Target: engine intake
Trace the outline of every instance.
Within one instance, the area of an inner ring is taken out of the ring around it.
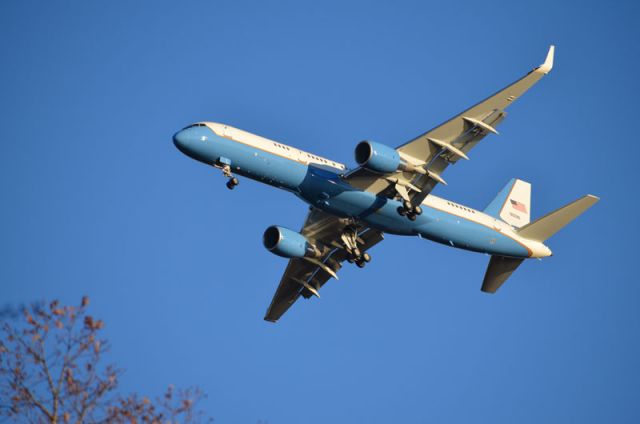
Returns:
[[[304,236],[297,232],[278,226],[270,226],[265,231],[263,237],[263,244],[267,250],[279,256],[287,258],[296,258],[309,257],[314,258],[319,255],[318,249],[307,240]]]
[[[362,141],[355,147],[355,159],[358,164],[372,171],[385,174],[397,171],[401,165],[401,160],[398,152],[394,149],[379,143],[368,141]]]

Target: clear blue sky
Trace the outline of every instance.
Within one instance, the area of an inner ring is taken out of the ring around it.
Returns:
[[[3,304],[56,298],[76,303],[84,293],[92,298],[93,313],[106,321],[113,361],[127,369],[122,388],[158,394],[169,384],[201,386],[210,396],[202,407],[220,423],[268,423],[583,422],[640,422],[640,289],[637,274],[638,201],[637,74],[640,63],[639,7],[633,2],[161,2],[38,2],[4,0],[0,5],[0,199],[0,293]],[[292,195],[246,180],[230,193],[219,173],[180,154],[170,140],[176,130],[199,119],[222,122],[353,165],[353,147],[364,138],[396,146],[434,126],[519,77],[542,62],[549,44],[557,44],[555,70],[512,106],[498,136],[487,137],[466,162],[446,171],[447,187],[437,187],[436,194],[482,210],[512,176],[533,183],[533,213],[536,217],[589,192],[603,197],[601,203],[549,241],[553,258],[525,263],[494,297],[479,291],[488,258],[415,239],[390,236],[372,251],[374,261],[364,270],[348,267],[322,290],[322,300],[299,301],[277,326],[261,320],[287,262],[263,249],[260,236],[269,224],[299,228],[308,208]]]

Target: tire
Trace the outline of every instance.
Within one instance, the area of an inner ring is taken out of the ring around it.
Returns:
[[[366,264],[364,261],[359,260],[359,261],[356,262],[356,265],[360,268],[364,268]]]
[[[362,255],[362,259],[366,262],[367,262],[367,263],[371,261],[371,256],[367,253],[366,252]]]
[[[226,184],[226,186],[229,190],[233,190],[235,186],[231,181],[228,181]]]
[[[411,221],[415,221],[417,217],[416,216],[415,214],[410,214],[409,213],[408,218]]]
[[[414,209],[415,214],[417,215],[421,215],[423,212],[422,208],[420,206],[416,206]]]
[[[239,184],[239,180],[235,177],[234,177],[230,180],[231,184],[233,184],[235,186]]]
[[[405,209],[401,206],[400,205],[397,209],[398,214],[402,216],[406,215],[405,214]]]

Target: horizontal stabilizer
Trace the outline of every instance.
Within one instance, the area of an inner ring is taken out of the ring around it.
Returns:
[[[523,258],[512,258],[500,256],[491,256],[490,262],[486,271],[481,291],[489,293],[495,293],[524,260]]]
[[[542,217],[518,230],[518,235],[528,239],[543,242],[552,236],[600,200],[597,196],[587,195]]]

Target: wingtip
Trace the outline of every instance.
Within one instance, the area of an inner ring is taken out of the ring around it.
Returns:
[[[554,44],[553,46],[552,44],[549,48],[546,58],[544,62],[538,69],[538,71],[543,73],[546,74],[550,72],[553,67],[555,48]]]

